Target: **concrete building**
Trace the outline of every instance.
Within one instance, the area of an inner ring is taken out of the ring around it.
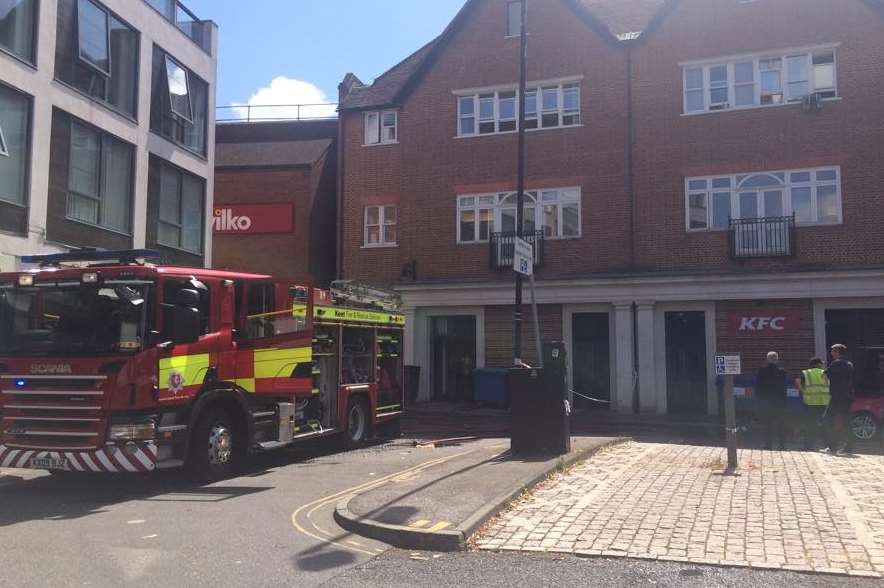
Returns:
[[[126,248],[147,247],[160,248],[166,261],[197,266],[210,265],[211,235],[207,229],[213,189],[217,26],[198,19],[176,0],[11,0],[0,4],[0,271],[16,270],[23,254],[56,252],[78,247]]]
[[[270,274],[278,278],[312,283],[326,288],[335,275],[337,120],[323,120],[236,122],[219,123],[217,127],[216,176],[212,225],[214,234],[213,264],[215,268]]]
[[[882,202],[884,139],[881,65],[884,61],[884,4],[878,0],[532,0],[529,4],[526,231],[537,248],[537,288],[544,338],[564,340],[570,353],[570,384],[583,394],[610,401],[611,410],[699,415],[719,413],[720,401],[714,369],[715,352],[742,352],[746,374],[755,371],[769,349],[779,350],[791,375],[837,340],[852,347],[862,394],[881,394],[884,341],[884,208]],[[519,2],[470,0],[441,35],[368,85],[349,74],[340,86],[341,196],[343,213],[339,266],[341,276],[393,285],[402,292],[409,317],[407,362],[422,366],[421,399],[453,398],[458,381],[472,367],[506,367],[512,363],[512,243],[515,213]],[[525,361],[535,358],[529,321],[525,321]],[[751,381],[740,392],[751,396]]]

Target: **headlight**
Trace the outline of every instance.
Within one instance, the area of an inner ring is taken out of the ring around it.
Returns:
[[[32,287],[34,284],[34,276],[30,274],[25,275],[20,275],[18,281],[18,285],[21,287]]]
[[[147,440],[153,440],[155,437],[155,423],[149,421],[148,423],[113,425],[109,428],[108,439],[112,441]]]

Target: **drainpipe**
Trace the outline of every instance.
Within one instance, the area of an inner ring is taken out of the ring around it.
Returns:
[[[636,262],[635,250],[636,226],[636,205],[634,171],[634,118],[632,96],[633,92],[633,69],[632,48],[630,43],[627,47],[627,83],[626,87],[627,101],[627,124],[628,128],[627,139],[627,157],[626,166],[627,180],[630,204],[630,236],[629,243],[630,269],[634,270]]]
[[[629,267],[631,271],[635,271],[636,265],[635,245],[636,233],[636,205],[634,171],[634,146],[635,140],[634,131],[633,94],[633,63],[632,46],[630,42],[626,47],[627,67],[626,75],[627,127],[627,153],[626,168],[630,207]],[[633,331],[633,374],[632,407],[635,414],[640,413],[639,376],[639,355],[637,315],[637,305],[634,301],[632,305]]]
[[[633,376],[632,403],[633,413],[637,414],[640,412],[639,377],[639,359],[638,355],[639,349],[638,341],[637,310],[637,302],[632,302],[633,334]]]

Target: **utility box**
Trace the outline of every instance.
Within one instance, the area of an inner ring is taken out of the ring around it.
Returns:
[[[546,342],[544,346],[544,368],[514,368],[509,370],[508,383],[511,405],[511,449],[514,455],[531,455],[536,454],[559,455],[567,453],[571,450],[569,414],[566,409],[567,390],[566,377],[566,360],[564,344],[557,342]]]

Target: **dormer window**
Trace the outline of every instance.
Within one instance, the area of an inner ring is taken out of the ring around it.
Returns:
[[[364,145],[391,144],[398,142],[398,120],[397,111],[369,112],[365,114]]]

